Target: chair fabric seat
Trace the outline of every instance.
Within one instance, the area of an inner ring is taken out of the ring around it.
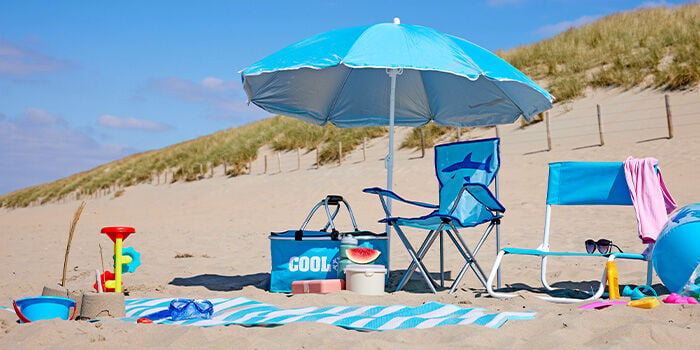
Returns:
[[[428,230],[437,230],[443,222],[443,218],[451,219],[453,224],[458,228],[467,228],[476,226],[489,221],[503,217],[503,215],[493,215],[489,218],[478,220],[467,220],[470,219],[479,219],[477,218],[468,218],[462,222],[458,218],[448,215],[440,214],[437,210],[427,215],[420,217],[411,218],[397,217],[391,217],[379,220],[382,223],[390,223],[393,225],[405,226]]]
[[[616,259],[625,259],[642,260],[646,260],[645,256],[641,254],[625,253],[618,253],[620,252],[603,254],[597,253],[569,252],[560,252],[544,251],[536,249],[532,249],[514,248],[509,247],[501,249],[509,254],[529,255],[538,256],[560,256],[583,257],[587,256],[592,257],[602,257],[615,256]]]

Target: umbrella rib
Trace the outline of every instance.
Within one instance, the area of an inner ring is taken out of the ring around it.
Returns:
[[[426,104],[427,102],[429,116],[427,117],[429,118],[426,124],[432,120],[434,120],[434,117],[431,104],[430,105],[430,100],[425,83],[423,77],[424,71],[417,71],[419,72],[419,76],[421,80],[421,84],[423,87],[424,93],[426,97]]]
[[[339,87],[334,97],[326,115],[326,121],[329,122],[333,111],[335,108],[337,102],[345,86],[350,74],[352,73],[353,69],[344,65],[340,64],[339,66],[342,66],[349,70]]]
[[[490,79],[484,75],[481,75],[487,80],[502,93],[505,98],[506,98],[520,111],[521,115],[527,119],[527,117],[522,109],[518,104],[514,102],[510,96],[502,90],[500,86],[499,86],[491,79]]]

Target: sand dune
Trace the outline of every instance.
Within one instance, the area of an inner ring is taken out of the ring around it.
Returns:
[[[421,281],[412,281],[406,290],[375,298],[343,292],[323,296],[274,294],[265,291],[270,272],[268,232],[297,228],[315,203],[327,194],[342,194],[351,204],[361,228],[381,232],[381,208],[376,197],[361,193],[362,188],[386,184],[382,158],[386,151],[386,138],[370,141],[365,162],[360,149],[348,155],[343,164],[314,169],[314,153],[303,155],[301,169],[296,170],[296,152],[281,155],[281,172],[273,161],[267,174],[262,174],[262,157],[253,164],[252,174],[227,179],[219,168],[211,179],[166,185],[144,184],[128,188],[121,197],[89,200],[78,226],[69,261],[69,288],[91,289],[95,268],[100,268],[99,244],[110,257],[111,242],[98,231],[105,226],[134,226],[138,231],[125,242],[142,253],[143,265],[123,281],[131,297],[246,297],[287,307],[317,305],[403,304],[414,305],[435,301],[498,311],[538,311],[536,320],[507,323],[498,331],[475,326],[440,327],[435,329],[363,333],[318,324],[296,324],[271,328],[217,327],[208,329],[106,322],[97,323],[48,321],[18,326],[12,313],[0,312],[0,346],[25,348],[106,346],[112,349],[124,343],[142,347],[287,348],[320,347],[416,348],[452,346],[570,348],[609,346],[631,348],[694,348],[698,329],[697,306],[664,305],[649,311],[622,306],[583,312],[574,305],[547,304],[528,291],[511,300],[490,299],[473,276],[466,276],[456,294],[429,294]],[[548,162],[567,160],[620,161],[629,156],[659,158],[665,181],[680,206],[700,201],[697,173],[700,150],[700,91],[670,92],[674,118],[674,138],[668,140],[663,92],[599,90],[568,104],[559,104],[551,111],[552,149],[548,152],[544,122],[521,129],[517,125],[499,126],[502,142],[501,199],[508,210],[502,224],[503,246],[536,247],[541,239]],[[77,201],[18,209],[0,209],[1,305],[11,306],[11,299],[40,294],[43,286],[54,284],[60,279],[66,235]],[[633,209],[626,207],[606,208],[555,208],[552,248],[581,251],[586,238],[610,238],[627,252],[641,251]],[[437,201],[432,149],[421,159],[416,151],[397,151],[394,189],[407,198],[429,202]],[[550,265],[550,278],[561,282],[598,280],[604,261],[556,260]],[[538,288],[538,258],[515,258],[505,260],[503,281]],[[643,284],[645,266],[638,262],[619,262],[620,284]],[[397,239],[392,240],[392,270],[404,270],[410,260]],[[478,256],[487,271],[495,258],[495,242],[491,238]],[[448,248],[447,268],[455,276],[462,264],[456,251]],[[600,146],[595,104],[601,104],[605,146]],[[467,134],[470,138],[494,137],[495,129],[479,129]],[[422,214],[412,208],[396,205],[395,212],[404,215]],[[427,259],[429,267],[437,268],[437,249]],[[481,230],[466,230],[463,234],[474,242]],[[343,218],[337,224],[350,229],[349,221]],[[191,254],[190,258],[175,258],[179,254]],[[321,226],[320,219],[310,226]],[[422,236],[413,232],[416,241]]]

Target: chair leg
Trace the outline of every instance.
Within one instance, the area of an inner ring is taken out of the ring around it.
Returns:
[[[556,289],[552,287],[551,287],[547,281],[546,275],[547,269],[547,258],[548,257],[544,256],[541,259],[541,276],[540,276],[542,284],[544,288],[550,291],[554,291]]]
[[[440,242],[439,240],[440,248],[440,284],[441,288],[444,288],[444,243],[443,232],[441,229],[439,232]]]
[[[467,262],[466,266],[472,269],[484,287],[486,287],[486,276],[483,270],[475,259],[473,254],[468,247],[461,238],[458,232],[455,237],[452,232],[448,230],[448,235],[452,240],[455,245],[458,249]],[[464,271],[460,271],[460,275],[455,280],[451,288],[450,293],[454,292],[462,277],[463,277]]]
[[[419,271],[433,293],[437,293],[435,287],[435,283],[429,275],[427,268],[423,265],[422,261],[418,258],[417,254],[403,232],[398,226],[394,226],[395,229],[399,237],[405,246],[414,263],[416,264]]]
[[[502,260],[505,254],[505,250],[501,250],[498,254],[488,278],[486,287],[488,294],[492,297],[501,299],[504,298],[511,298],[519,295],[514,293],[509,293],[497,292],[493,290],[493,284],[494,280],[497,276]]]
[[[464,252],[460,249],[460,253],[461,252],[466,261],[459,273],[452,286],[450,290],[450,294],[455,292],[459,281],[462,279],[464,274],[468,268],[472,268],[477,275],[481,282],[486,287],[486,275],[477,263],[477,267],[481,272],[480,274],[476,272],[472,266],[472,261],[476,262],[475,255],[477,254],[481,247],[492,231],[496,223],[492,222],[487,228],[478,242],[474,249],[473,254],[470,258],[466,257]],[[457,236],[465,249],[469,252],[468,247],[464,242],[461,236],[453,224],[451,226]],[[453,237],[454,244],[458,246],[459,250],[459,245]],[[447,234],[451,234],[449,230]]]
[[[430,231],[417,253],[417,256],[421,261],[425,255],[432,245],[437,236],[437,231]],[[401,290],[405,285],[413,274],[416,268],[416,264],[413,260],[402,277],[395,291]]]

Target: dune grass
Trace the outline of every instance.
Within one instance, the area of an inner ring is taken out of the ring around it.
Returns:
[[[670,8],[662,7],[642,9],[614,14],[578,28],[572,28],[550,39],[504,52],[498,52],[507,61],[532,78],[539,81],[560,101],[569,100],[582,95],[586,87],[615,87],[630,88],[636,86],[670,89],[682,89],[700,83],[700,2]]]
[[[424,145],[426,148],[430,148],[437,144],[441,140],[447,138],[450,140],[456,140],[456,127],[439,126],[431,122],[430,123],[421,127],[413,129],[411,133],[409,133],[399,146],[402,149],[420,149],[421,145],[421,132],[423,132],[424,138]],[[467,133],[470,129],[468,128],[461,128],[462,133]]]
[[[168,182],[196,180],[206,176],[210,168],[226,164],[227,174],[233,176],[239,175],[247,171],[248,162],[257,158],[259,148],[265,145],[281,151],[300,148],[309,151],[319,148],[321,165],[338,159],[338,141],[342,141],[343,152],[348,152],[361,144],[364,138],[376,138],[386,134],[387,128],[380,127],[349,129],[340,129],[332,125],[321,127],[309,124],[293,118],[278,116],[239,127],[226,130],[158,150],[136,154],[57,181],[20,190],[0,197],[0,207],[24,207],[33,203],[42,204],[76,194],[78,198],[92,195],[99,191],[114,193],[115,197],[124,192],[120,188],[152,181],[156,174],[171,173]]]

